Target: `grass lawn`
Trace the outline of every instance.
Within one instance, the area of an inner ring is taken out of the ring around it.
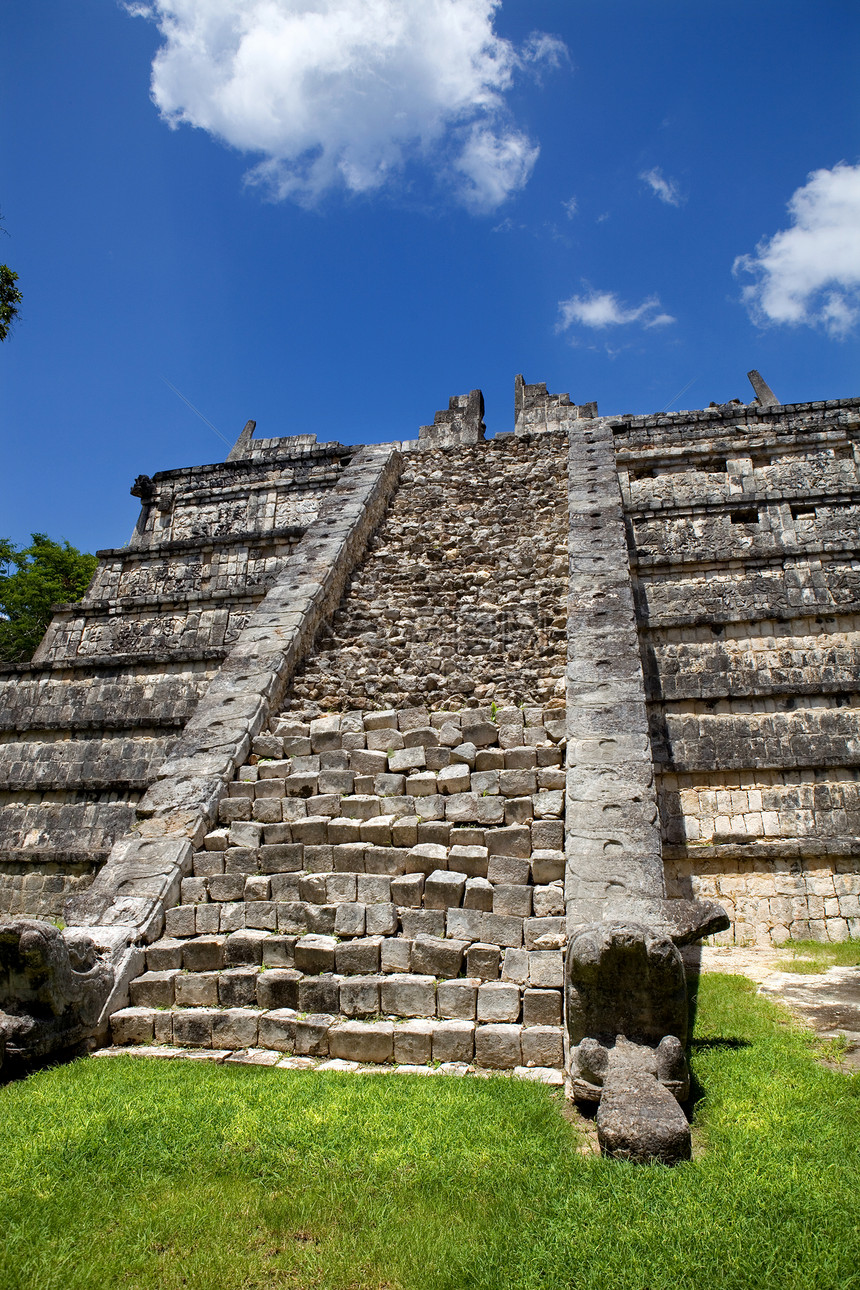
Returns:
[[[853,939],[844,942],[790,941],[782,948],[791,955],[778,964],[779,970],[805,974],[817,974],[826,972],[831,966],[860,966],[860,940]]]
[[[82,1060],[1,1089],[2,1147],[0,1154],[0,1285],[6,1290],[105,1290],[110,1287],[260,1290],[268,1287],[412,1290],[541,1290],[619,1287],[625,1290],[825,1290],[860,1288],[860,1079],[818,1066],[812,1041],[742,978],[710,975],[702,979],[693,1049],[693,1067],[701,1088],[696,1114],[697,1159],[675,1169],[610,1162],[582,1150],[587,1137],[563,1117],[561,1099],[543,1087],[512,1080],[303,1073],[133,1059]]]

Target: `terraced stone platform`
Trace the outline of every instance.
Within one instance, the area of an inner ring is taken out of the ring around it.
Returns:
[[[208,834],[181,889],[181,904],[166,912],[165,935],[146,949],[146,972],[130,984],[131,1005],[111,1018],[114,1043],[187,1045],[231,1051],[252,1048],[362,1062],[457,1062],[501,1069],[562,1066],[562,951],[565,937],[563,875],[564,709],[513,708],[431,712],[422,708],[323,715],[308,707],[276,718],[269,733],[259,735],[220,806],[220,826]]]

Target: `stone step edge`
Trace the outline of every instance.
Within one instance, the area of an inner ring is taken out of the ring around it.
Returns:
[[[331,1071],[362,1074],[407,1074],[486,1078],[516,1078],[562,1088],[565,1083],[564,1073],[557,1068],[519,1066],[509,1069],[493,1069],[455,1062],[432,1064],[364,1064],[343,1059],[286,1056],[276,1050],[254,1048],[239,1050],[187,1049],[157,1045],[113,1046],[94,1050],[92,1058],[130,1057],[169,1060],[194,1060],[229,1066],[249,1066],[304,1071]]]
[[[415,1017],[366,1021],[338,1014],[298,1012],[290,1007],[259,1011],[253,1008],[220,1009],[200,1007],[172,1011],[139,1006],[121,1009],[111,1016],[111,1035],[114,1047],[164,1045],[169,1039],[171,1046],[200,1050],[232,1051],[256,1046],[262,1041],[274,1050],[291,1055],[326,1058],[331,1057],[379,1065],[409,1060],[409,1064],[424,1064],[431,1061],[463,1061],[495,1069],[507,1069],[530,1064],[563,1067],[563,1028],[559,1025],[524,1026],[520,1023]],[[176,1022],[183,1023],[179,1038],[176,1033]],[[215,1034],[212,1027],[216,1020],[222,1023]]]

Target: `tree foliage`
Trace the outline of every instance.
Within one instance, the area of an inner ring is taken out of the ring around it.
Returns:
[[[40,642],[50,620],[52,604],[78,601],[85,592],[97,565],[96,556],[80,551],[66,541],[57,542],[40,533],[33,533],[30,547],[16,549],[8,539],[0,538],[0,661],[21,662],[30,658]]]
[[[17,288],[18,275],[3,263],[0,267],[0,342],[5,341],[9,334],[12,324],[18,313],[19,306],[22,300],[22,292]]]

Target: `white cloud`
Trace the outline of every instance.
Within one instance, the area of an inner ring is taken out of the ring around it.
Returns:
[[[518,72],[537,77],[541,66],[556,66],[567,50],[557,38],[534,32],[520,50],[494,32],[494,16],[501,0],[147,0],[132,0],[128,10],[155,20],[164,40],[153,61],[152,98],[170,125],[193,124],[241,151],[262,156],[247,178],[264,186],[276,197],[311,203],[332,187],[360,193],[380,188],[411,159],[424,160],[472,208],[492,210],[528,181],[539,148],[510,121],[504,98]]]
[[[788,202],[792,225],[758,244],[754,255],[741,255],[734,261],[733,272],[754,274],[756,281],[744,287],[742,296],[755,322],[821,326],[833,337],[844,338],[860,317],[860,164],[852,166],[840,162],[832,170],[822,169],[810,173],[807,184],[797,189]]]
[[[681,205],[682,199],[676,181],[665,178],[658,167],[640,173],[639,178],[648,184],[652,191],[662,202],[676,207]]]
[[[585,295],[571,297],[567,300],[559,302],[560,321],[559,330],[567,330],[576,324],[600,330],[610,327],[638,323],[645,328],[660,327],[673,323],[676,319],[668,314],[660,311],[660,302],[657,296],[650,297],[637,306],[628,306],[618,299],[615,293],[591,291]]]
[[[576,215],[578,208],[577,198],[572,196],[565,201],[562,201],[562,206],[566,214],[568,219],[572,219]]]

